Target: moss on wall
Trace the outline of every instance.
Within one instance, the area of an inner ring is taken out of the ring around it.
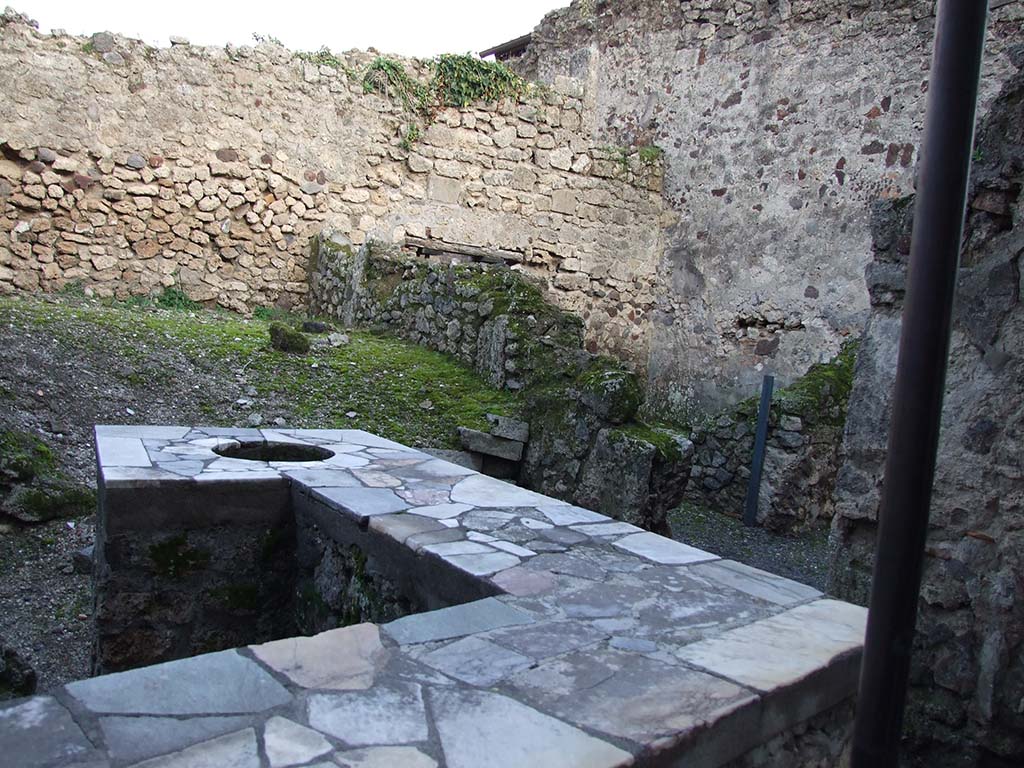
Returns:
[[[209,553],[202,549],[189,546],[185,535],[181,534],[166,539],[149,547],[150,560],[154,569],[159,575],[173,579],[180,579],[189,573],[204,567],[209,563],[210,557]]]

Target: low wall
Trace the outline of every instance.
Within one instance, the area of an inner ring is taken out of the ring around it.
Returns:
[[[667,429],[653,429],[634,422],[642,397],[635,376],[616,361],[587,352],[581,319],[560,309],[546,293],[517,269],[439,257],[425,258],[373,243],[357,249],[321,238],[311,284],[312,309],[347,323],[393,333],[435,350],[452,354],[472,366],[494,385],[522,393],[531,434],[518,479],[527,487],[660,532],[667,531],[666,513],[680,502],[690,474],[691,442],[681,433]]]
[[[839,449],[853,375],[857,344],[851,340],[834,360],[813,366],[808,373],[788,387],[775,391],[770,410],[764,466],[758,504],[758,523],[770,529],[781,530],[829,521],[833,513],[832,495],[839,463]],[[749,481],[760,398],[753,398],[718,415],[692,434],[695,450],[685,499],[695,504],[734,516],[742,516]]]
[[[258,766],[263,752],[274,765],[332,757],[340,764],[400,761],[455,768],[473,765],[602,768],[675,764],[769,766],[782,754],[815,755],[822,766],[837,766],[848,734],[850,698],[856,685],[866,611],[831,599],[810,588],[511,485],[356,430],[208,431],[186,428],[98,427],[99,474],[106,489],[218,498],[233,490],[244,496],[272,482],[291,488],[292,513],[314,525],[327,546],[342,549],[364,583],[395,589],[371,610],[404,600],[409,607],[436,608],[381,624],[361,623],[307,637],[290,637],[76,682],[46,695],[6,703],[0,710],[0,746],[13,768],[44,768],[76,762],[131,764],[162,755],[167,763]],[[224,459],[213,453],[211,439],[308,445],[333,454],[317,461],[286,462]],[[121,508],[100,519],[117,530],[122,515],[138,530],[139,510]],[[152,513],[152,534],[182,521]],[[189,462],[203,465],[189,477],[179,471]],[[299,561],[307,537],[299,532]]]

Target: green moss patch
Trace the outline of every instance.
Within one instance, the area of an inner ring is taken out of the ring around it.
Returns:
[[[268,331],[272,347],[279,351],[298,354],[306,354],[310,348],[309,339],[301,332],[291,328],[280,322],[274,322],[269,325]]]
[[[38,523],[55,519],[79,517],[91,514],[96,510],[96,493],[91,489],[64,481],[50,481],[32,485],[18,485],[11,490],[0,506],[5,513],[23,522]]]
[[[0,483],[28,482],[38,477],[44,477],[53,473],[56,467],[55,457],[52,450],[39,438],[27,433],[15,430],[0,431]]]
[[[620,363],[609,358],[595,358],[578,380],[578,384],[583,394],[584,400],[594,411],[613,424],[623,424],[635,416],[642,401],[642,394],[635,375],[622,367]]]
[[[36,436],[16,430],[0,430],[0,511],[24,523],[39,523],[61,518],[85,516],[95,511],[95,491],[73,482],[57,469],[57,457],[49,446]]]
[[[848,402],[853,383],[854,370],[859,342],[852,339],[844,344],[839,354],[830,361],[812,366],[806,374],[790,386],[776,392],[773,398],[773,405],[777,403],[782,412],[806,417],[812,421],[840,427],[845,423]]]
[[[629,439],[640,441],[654,446],[659,456],[666,462],[678,462],[684,458],[680,444],[681,440],[686,439],[686,435],[678,431],[662,427],[652,426],[639,422],[633,422],[617,428],[615,433]]]
[[[486,412],[518,417],[523,409],[518,395],[491,387],[474,371],[454,358],[384,334],[346,330],[350,343],[335,347],[323,340],[304,354],[283,355],[268,346],[269,318],[214,310],[163,309],[150,305],[139,307],[66,296],[46,298],[0,297],[0,318],[33,334],[41,329],[67,346],[115,370],[126,361],[148,395],[167,378],[167,349],[211,377],[242,369],[256,390],[259,406],[280,411],[295,428],[359,428],[413,446],[458,447],[455,426],[487,430]],[[246,416],[234,408],[234,378],[224,380],[224,393],[212,388],[191,392],[192,404],[207,425],[238,425]],[[292,315],[287,322],[294,323],[302,319]]]
[[[154,569],[159,575],[174,579],[182,578],[189,573],[204,567],[209,563],[210,558],[209,553],[203,550],[189,546],[185,535],[179,535],[150,546],[149,550]]]

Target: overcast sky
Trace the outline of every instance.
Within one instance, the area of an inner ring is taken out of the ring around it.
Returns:
[[[336,51],[374,47],[383,52],[425,57],[445,52],[477,52],[530,32],[547,11],[567,5],[569,0],[514,0],[498,3],[481,0],[326,0],[287,0],[283,2],[219,0],[0,0],[39,22],[40,30],[63,29],[76,35],[108,31],[142,39],[151,44],[167,45],[170,34],[184,36],[197,45],[251,44],[253,33],[274,36],[294,50],[313,50],[325,45]]]

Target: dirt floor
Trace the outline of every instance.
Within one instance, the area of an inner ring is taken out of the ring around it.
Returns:
[[[469,370],[446,357],[395,340],[355,333],[336,346],[320,335],[308,355],[288,355],[268,348],[268,320],[197,309],[125,304],[111,306],[74,296],[0,297],[0,454],[5,435],[16,434],[41,443],[66,479],[87,489],[95,488],[95,461],[92,434],[94,424],[186,424],[364,428],[416,446],[453,447],[455,424],[482,427],[484,412],[515,414],[517,406],[509,394],[489,388]],[[91,576],[73,571],[72,554],[93,541],[93,515],[88,513],[28,525],[0,512],[0,651],[13,651],[36,670],[39,691],[90,674]],[[4,500],[4,457],[0,455],[0,503]]]

